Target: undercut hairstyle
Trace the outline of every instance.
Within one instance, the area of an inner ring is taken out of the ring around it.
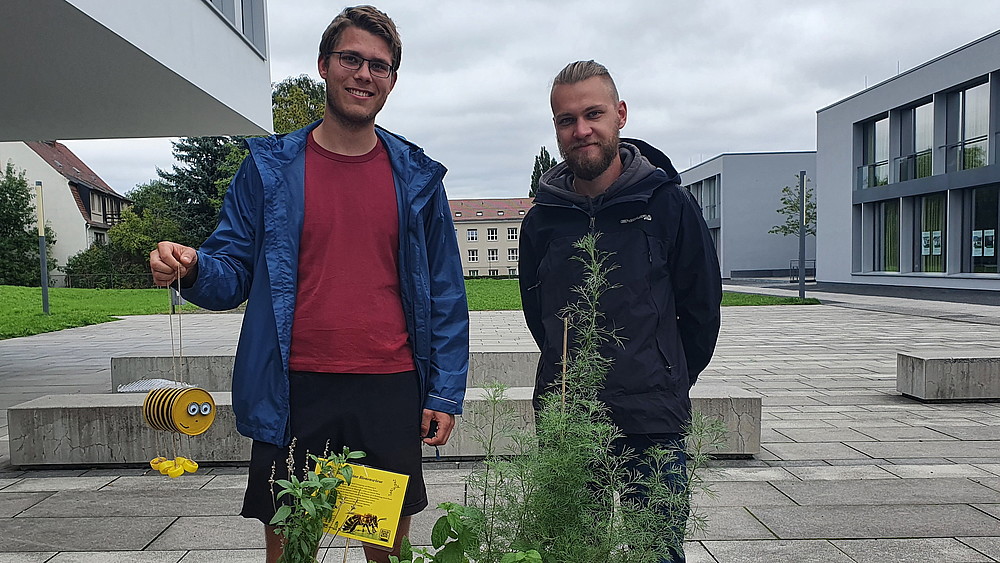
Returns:
[[[603,65],[592,60],[587,61],[579,61],[568,64],[557,74],[553,81],[553,88],[557,85],[568,85],[577,83],[593,77],[599,77],[605,80],[610,88],[615,103],[619,101],[619,95],[617,89],[608,69]]]
[[[338,39],[345,29],[353,26],[368,32],[383,39],[388,44],[393,59],[390,63],[394,71],[400,67],[402,49],[400,37],[393,21],[385,13],[370,5],[353,7],[347,7],[331,22],[324,32],[319,47],[319,56],[328,61],[329,56],[335,49]]]

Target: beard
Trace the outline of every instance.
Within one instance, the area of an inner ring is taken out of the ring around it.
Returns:
[[[352,130],[359,130],[370,126],[374,123],[376,115],[381,108],[381,105],[373,112],[369,114],[365,113],[351,113],[346,111],[342,108],[328,87],[326,104],[329,114],[341,125],[347,129]]]
[[[571,172],[580,179],[588,181],[593,180],[607,170],[618,153],[620,137],[617,133],[605,142],[598,142],[599,154],[592,158],[587,158],[578,154],[574,154],[572,150],[560,144],[559,151]]]

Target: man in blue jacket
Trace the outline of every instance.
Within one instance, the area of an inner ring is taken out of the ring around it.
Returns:
[[[249,480],[242,515],[265,523],[268,561],[277,560],[282,544],[269,523],[276,510],[271,482],[285,477],[290,444],[298,472],[304,470],[306,453],[338,452],[345,446],[368,453],[363,464],[410,475],[394,554],[413,514],[428,505],[421,472],[421,444],[445,445],[463,404],[468,364],[468,315],[459,252],[442,179],[446,168],[426,156],[420,148],[373,124],[396,81],[402,47],[393,20],[372,6],[345,8],[327,28],[320,43],[318,67],[326,86],[327,102],[323,120],[287,135],[247,140],[250,153],[234,178],[224,200],[217,229],[198,250],[165,240],[149,256],[155,282],[164,286],[180,277],[183,296],[202,307],[223,310],[248,302],[234,366],[233,403],[239,432],[253,439]],[[366,558],[388,562],[389,551],[365,544]]]
[[[701,212],[666,156],[643,141],[620,139],[619,132],[626,122],[627,111],[606,68],[593,61],[580,61],[566,66],[555,78],[550,98],[559,149],[564,160],[541,177],[534,204],[523,220],[519,245],[520,283],[525,320],[541,352],[534,399],[552,390],[560,375],[564,325],[559,312],[578,297],[572,289],[581,283],[583,272],[573,244],[588,233],[599,233],[598,249],[609,253],[615,268],[606,275],[613,288],[602,295],[599,308],[609,326],[622,340],[622,344],[607,343],[600,352],[613,362],[599,397],[608,406],[613,421],[625,435],[615,447],[643,453],[655,444],[676,450],[680,475],[685,467],[682,433],[692,417],[689,390],[712,357],[720,326],[721,280],[715,249]],[[663,532],[673,562],[684,562],[682,544],[684,521]]]

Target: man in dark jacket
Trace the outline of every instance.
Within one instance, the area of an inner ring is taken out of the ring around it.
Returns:
[[[442,181],[446,169],[408,141],[375,126],[375,119],[396,82],[402,46],[392,19],[372,6],[347,7],[327,28],[319,45],[318,70],[325,82],[327,102],[323,120],[286,135],[248,140],[249,153],[225,196],[217,229],[199,250],[164,240],[149,257],[155,281],[164,286],[180,277],[185,298],[208,309],[226,309],[248,302],[234,367],[233,406],[239,431],[253,439],[248,484],[241,515],[264,522],[268,562],[277,561],[283,546],[269,524],[276,511],[274,479],[284,479],[292,439],[297,474],[309,467],[305,453],[340,452],[344,446],[367,453],[364,464],[410,475],[394,545],[365,544],[366,560],[389,561],[389,547],[398,555],[400,538],[407,533],[410,517],[428,505],[421,469],[421,444],[445,445],[462,410],[468,364],[468,314],[456,238]]]
[[[618,132],[626,123],[627,111],[606,68],[592,60],[568,64],[555,78],[550,99],[560,153],[564,160],[541,177],[534,205],[523,220],[520,241],[520,287],[526,322],[541,352],[534,399],[552,389],[559,378],[564,326],[558,312],[577,297],[571,289],[582,281],[582,264],[570,258],[578,253],[572,244],[588,233],[599,233],[598,249],[611,253],[610,262],[618,266],[607,274],[609,282],[616,287],[604,293],[599,306],[610,328],[618,331],[622,344],[605,344],[601,353],[614,362],[599,396],[626,437],[616,446],[642,452],[655,444],[675,449],[682,474],[685,462],[682,433],[691,416],[689,390],[712,357],[720,326],[721,278],[714,246],[698,205],[680,183],[680,177],[666,156],[643,141],[621,140]],[[682,549],[672,553],[673,562],[684,561]]]

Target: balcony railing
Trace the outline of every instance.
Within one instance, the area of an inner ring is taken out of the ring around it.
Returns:
[[[857,189],[865,189],[879,186],[888,185],[888,179],[889,165],[887,160],[864,165],[858,167],[857,172]]]
[[[946,162],[947,170],[951,171],[972,169],[982,167],[988,165],[988,136],[984,135],[982,136],[947,145],[946,150]]]
[[[922,151],[895,159],[899,182],[932,176],[932,152],[929,148]]]

